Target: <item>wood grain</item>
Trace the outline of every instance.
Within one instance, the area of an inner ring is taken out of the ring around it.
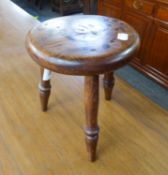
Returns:
[[[98,0],[99,7],[98,14],[113,17],[119,18],[125,21],[135,28],[139,34],[141,38],[141,46],[138,53],[135,58],[131,60],[131,65],[133,66],[150,77],[155,80],[160,84],[167,88],[168,88],[168,52],[167,48],[168,38],[168,0],[119,0],[117,4],[116,1],[104,0]]]
[[[87,148],[89,153],[89,158],[91,161],[95,161],[96,157],[96,148],[98,140],[99,128],[97,123],[98,113],[99,95],[99,76],[97,75],[93,76],[86,76],[85,79],[85,95],[84,93],[85,99],[85,105],[86,121],[86,125],[85,129],[86,139]]]
[[[39,85],[40,98],[42,111],[47,111],[49,98],[51,91],[51,87],[50,80],[46,80],[46,81],[43,80],[44,68],[41,67],[41,81]]]
[[[49,104],[49,109],[47,113],[41,112],[40,107],[37,85],[40,79],[39,68],[28,56],[24,48],[24,38],[27,32],[36,22],[28,15],[24,12],[21,13],[10,0],[0,1],[0,23],[3,27],[0,30],[0,78],[1,78],[0,91],[0,174],[5,175],[55,175],[59,174],[64,175],[91,175],[95,174],[100,175],[104,174],[109,175],[167,175],[168,169],[167,165],[168,163],[168,112],[162,109],[138,92],[122,80],[116,77],[116,84],[113,91],[113,100],[109,102],[104,99],[103,86],[100,87],[100,100],[99,123],[101,127],[101,136],[99,140],[98,154],[99,158],[93,165],[86,160],[87,156],[83,139],[83,124],[85,120],[83,104],[83,78],[70,76],[65,76],[57,74],[53,75],[52,82],[52,93]],[[102,85],[102,77],[100,77],[100,82]]]
[[[108,72],[110,73],[106,73],[104,76],[103,82],[105,95],[105,99],[107,100],[111,100],[112,96],[112,91],[115,83],[114,74],[113,72]]]
[[[115,19],[96,15],[73,15],[71,16],[56,18],[46,21],[33,28],[28,34],[26,38],[26,47],[30,56],[41,66],[53,71],[64,74],[77,75],[94,75],[114,70],[124,65],[129,62],[133,54],[135,54],[139,47],[140,42],[139,40],[139,36],[135,30],[130,26],[126,23],[120,20]]]
[[[109,100],[111,99],[112,86],[114,85],[113,74],[109,73],[122,66],[128,63],[130,59],[137,51],[140,45],[139,36],[133,28],[126,23],[120,20],[96,15],[75,15],[77,16],[60,17],[46,21],[35,27],[29,32],[26,38],[26,47],[29,54],[42,68],[42,76],[46,75],[48,71],[53,71],[57,73],[77,75],[88,75],[85,79],[85,99],[86,125],[85,131],[87,148],[89,153],[90,160],[95,162],[96,156],[96,147],[98,139],[98,135],[99,129],[97,125],[97,117],[99,93],[98,95],[99,83],[98,77],[100,73],[105,73],[104,83],[106,99]],[[42,108],[43,112],[47,110],[47,106],[50,93],[50,80],[42,79],[39,88]]]

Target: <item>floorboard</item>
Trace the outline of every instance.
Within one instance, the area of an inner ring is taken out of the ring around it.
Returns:
[[[61,75],[54,73],[52,79],[52,92],[49,104],[49,108],[48,112],[41,112],[37,86],[40,76],[39,68],[31,59],[27,54],[24,48],[24,44],[25,36],[28,30],[37,23],[33,18],[13,4],[8,0],[4,1],[0,1],[0,25],[4,27],[0,27],[0,132],[0,174],[7,175],[87,175],[103,175],[143,175],[167,175],[168,169],[168,134],[168,112],[158,106],[117,77],[113,95],[113,100],[109,102],[105,101],[102,86],[102,76],[101,78],[100,97],[99,120],[99,124],[101,128],[98,149],[98,160],[94,163],[90,163],[87,159],[87,155],[85,147],[83,128],[84,123],[83,90],[83,77],[78,77]]]

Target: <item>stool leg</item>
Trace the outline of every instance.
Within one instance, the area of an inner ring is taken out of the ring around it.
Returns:
[[[86,135],[86,141],[87,149],[89,153],[89,157],[90,161],[94,161],[96,158],[96,148],[98,140],[99,126],[98,128],[97,121],[98,110],[99,96],[99,76],[97,75],[93,76],[86,76],[85,79],[85,103],[86,121],[85,133]]]
[[[115,79],[114,78],[114,73],[112,72],[108,73],[107,72],[104,76],[104,80],[103,81],[104,85],[105,97],[106,100],[111,100],[112,95],[112,91],[114,86]]]
[[[51,85],[50,84],[51,75],[51,71],[43,68],[41,68],[41,83],[39,85],[40,99],[41,103],[42,111],[47,111],[47,107],[50,94]]]

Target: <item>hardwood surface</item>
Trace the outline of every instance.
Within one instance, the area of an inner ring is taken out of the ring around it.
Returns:
[[[137,33],[133,28],[123,21],[112,18],[95,15],[74,15],[72,16],[56,18],[46,21],[33,28],[28,34],[26,38],[26,47],[30,56],[41,66],[53,71],[60,73],[74,75],[88,75],[104,73],[110,71],[117,69],[129,62],[130,60],[137,51],[139,47],[140,43],[139,35]]]
[[[5,175],[58,175],[56,174],[69,175],[91,175],[95,174],[100,175],[104,174],[111,175],[118,175],[122,174],[131,175],[167,175],[168,169],[168,139],[167,135],[168,131],[168,113],[143,96],[123,81],[117,77],[113,95],[113,100],[109,102],[104,100],[102,80],[101,77],[100,99],[99,124],[101,128],[100,146],[98,148],[98,152],[99,160],[92,164],[86,161],[86,155],[82,129],[84,120],[84,112],[82,100],[83,82],[83,78],[70,76],[70,77],[54,74],[52,82],[53,89],[49,105],[49,110],[47,114],[40,111],[39,97],[36,89],[40,76],[38,66],[28,57],[24,48],[24,42],[26,33],[36,22],[28,15],[14,5],[8,0],[5,1],[0,1],[0,23],[3,27],[0,28],[0,78],[1,78],[0,91],[0,174]]]
[[[99,0],[99,14],[119,18],[127,22],[133,26],[137,31],[141,37],[141,47],[138,54],[136,56],[132,61],[131,64],[133,66],[155,80],[162,85],[168,89],[168,48],[167,50],[168,42],[168,0]]]

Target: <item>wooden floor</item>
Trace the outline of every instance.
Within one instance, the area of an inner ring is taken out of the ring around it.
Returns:
[[[83,78],[79,77],[65,76],[57,74],[53,74],[52,85],[52,93],[49,105],[49,111],[45,113],[41,112],[37,88],[40,75],[39,68],[30,58],[26,53],[24,46],[25,35],[30,28],[37,23],[34,19],[20,9],[8,0],[0,1],[0,175],[168,175],[168,113],[155,104],[117,77],[112,101],[108,102],[104,100],[102,84],[100,90],[100,99],[99,124],[101,128],[100,137],[98,148],[98,160],[94,163],[90,163],[87,159],[87,155],[85,147],[83,129],[85,118],[83,104]]]

